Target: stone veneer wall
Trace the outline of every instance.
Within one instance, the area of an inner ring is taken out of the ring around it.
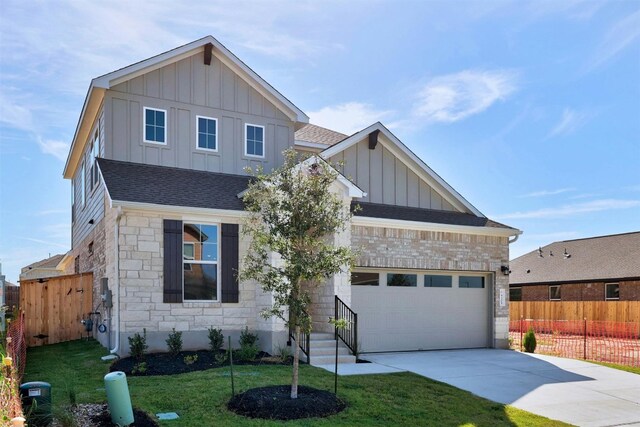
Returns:
[[[106,221],[112,224],[106,240],[109,282],[114,294],[114,309],[120,312],[120,354],[128,354],[128,336],[146,329],[150,351],[166,351],[165,339],[173,328],[183,332],[184,349],[208,348],[207,329],[211,327],[221,328],[226,336],[232,335],[232,346],[238,346],[237,338],[241,330],[246,327],[259,333],[261,347],[266,351],[273,352],[286,341],[283,323],[272,319],[263,319],[258,312],[270,304],[270,296],[264,294],[256,284],[251,282],[241,282],[239,286],[239,303],[201,302],[163,303],[163,219],[184,219],[180,217],[136,211],[123,211],[120,221],[119,234],[119,270],[120,292],[119,301],[115,301],[115,258],[114,251],[113,226],[116,218],[115,209],[107,209]],[[248,247],[248,240],[240,235],[240,263]],[[216,218],[208,221],[213,223],[238,221]],[[208,222],[201,218],[192,222]]]
[[[446,270],[459,271],[490,272],[495,279],[493,291],[494,301],[493,308],[494,324],[494,346],[506,348],[508,344],[508,328],[509,314],[508,303],[502,308],[499,303],[499,292],[502,288],[508,297],[508,277],[501,273],[500,267],[508,264],[508,237],[501,237],[433,231],[423,231],[392,228],[359,226],[352,226],[351,231],[352,248],[360,252],[355,265],[361,267]]]

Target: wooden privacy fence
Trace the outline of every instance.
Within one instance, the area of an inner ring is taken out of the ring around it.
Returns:
[[[640,323],[640,301],[519,301],[517,302],[510,302],[510,320],[514,321],[522,319],[567,320],[584,320],[585,318],[589,321],[626,322],[631,322]]]
[[[25,314],[25,333],[27,346],[31,347],[67,341],[81,338],[86,332],[81,320],[92,311],[92,291],[93,277],[91,273],[83,273],[21,282],[20,305]]]

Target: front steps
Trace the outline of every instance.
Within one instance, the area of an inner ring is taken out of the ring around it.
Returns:
[[[311,333],[310,344],[311,366],[335,364],[336,346],[336,341],[333,333]],[[338,340],[338,364],[356,364],[356,358],[344,344],[342,341]],[[300,356],[302,360],[306,361],[306,356],[301,352]]]

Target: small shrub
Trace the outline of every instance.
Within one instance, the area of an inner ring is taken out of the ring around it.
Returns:
[[[276,349],[276,356],[284,363],[288,361],[292,356],[292,353],[291,348],[285,345],[286,346],[278,346]]]
[[[186,365],[191,365],[195,363],[198,359],[198,355],[196,354],[192,355],[189,355],[185,356],[183,360]]]
[[[530,328],[526,333],[524,336],[523,341],[523,345],[525,352],[532,353],[534,353],[537,345],[535,334],[532,328]]]
[[[253,333],[248,330],[248,327],[244,327],[246,328],[241,332],[239,341],[241,347],[246,346],[253,346],[257,344],[258,338],[257,334]]]
[[[131,371],[132,374],[144,374],[147,370],[147,366],[146,362],[139,362],[134,365]]]
[[[169,351],[173,356],[177,356],[182,350],[183,343],[182,340],[182,331],[177,331],[173,328],[166,341]]]
[[[221,330],[222,329],[210,327],[208,330],[208,335],[210,346],[211,352],[218,353],[221,349],[224,343],[224,336]]]
[[[137,360],[143,360],[148,346],[146,340],[146,327],[143,331],[143,336],[136,332],[132,337],[128,337],[129,344],[131,357]]]
[[[214,356],[217,363],[221,365],[225,363],[226,362],[228,358],[228,354],[226,352],[224,353],[219,353]]]

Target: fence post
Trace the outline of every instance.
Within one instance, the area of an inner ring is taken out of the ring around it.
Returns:
[[[587,337],[587,319],[585,316],[584,321],[584,326],[583,328],[584,332],[583,349],[583,359],[586,360],[586,355]]]
[[[521,315],[520,320],[519,330],[520,332],[520,350],[522,353],[523,347],[523,333],[522,326],[523,318]]]

